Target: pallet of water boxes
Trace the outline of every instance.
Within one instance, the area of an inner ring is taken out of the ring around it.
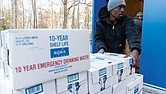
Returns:
[[[0,94],[141,94],[142,92],[143,76],[140,74],[134,74],[135,70],[129,65],[134,62],[131,57],[123,58],[124,55],[120,54],[111,53],[99,54],[98,53],[94,54],[89,54],[89,35],[88,30],[57,30],[37,29],[35,30],[7,30],[1,32],[1,41],[0,45],[1,49],[0,78],[1,85],[2,89],[0,92]]]

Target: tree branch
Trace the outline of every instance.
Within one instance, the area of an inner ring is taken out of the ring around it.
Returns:
[[[80,2],[81,3],[77,3],[74,5],[73,3],[69,8],[68,6],[67,11],[68,11],[74,6],[78,6],[76,5],[83,4],[89,6],[91,6],[91,4],[88,4]]]

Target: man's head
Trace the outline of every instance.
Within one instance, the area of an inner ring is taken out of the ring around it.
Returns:
[[[121,17],[124,11],[124,6],[125,8],[126,4],[124,0],[109,0],[107,7],[108,11],[110,11],[110,15],[116,19],[117,18]]]
[[[137,18],[141,20],[142,20],[143,16],[142,12],[138,12],[136,15]]]

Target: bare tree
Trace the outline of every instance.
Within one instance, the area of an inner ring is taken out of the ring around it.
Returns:
[[[61,14],[63,14],[63,8],[61,6],[59,14],[57,15],[59,15],[58,24],[58,28],[62,28],[63,26],[63,19],[64,21],[63,17],[65,17]]]
[[[36,0],[32,0],[32,5],[33,17],[33,28],[37,28],[37,20],[36,7]]]
[[[84,26],[86,26],[83,28],[89,29],[90,28],[90,24],[89,23],[91,20],[90,21],[91,17],[91,10],[90,9],[89,4],[86,4],[85,7],[84,11],[85,10],[84,14],[85,14]],[[85,4],[86,2],[87,3],[87,1],[85,0]]]
[[[8,14],[9,18],[8,21],[8,25],[10,29],[11,27],[11,12],[9,0],[8,1],[8,10],[9,8]],[[11,1],[12,0],[10,0],[10,1]]]
[[[32,28],[32,18],[31,20],[32,16],[32,14],[29,10],[28,12],[28,21],[27,26],[28,28]],[[31,8],[31,5],[29,5],[28,10],[32,9]]]
[[[62,0],[60,1],[61,3],[58,2],[53,0],[48,0],[49,4],[47,8],[47,3],[45,4],[40,0],[11,0],[11,6],[11,8],[8,4],[8,10],[7,8],[5,12],[9,15],[8,16],[4,16],[5,18],[6,19],[2,21],[7,21],[4,23],[7,23],[9,27],[12,26],[11,28],[39,28],[37,27],[44,28],[71,28],[81,28],[79,27],[85,28],[89,28],[90,24],[91,12],[89,12],[89,9],[91,9],[91,6],[88,5],[85,0]],[[0,11],[1,11],[0,15],[1,18],[4,12],[1,10]],[[80,5],[82,5],[85,7],[82,11],[82,8],[80,8]],[[1,7],[4,0],[0,0],[2,1],[1,3],[0,1]],[[60,5],[64,6],[57,9],[58,6],[62,6]],[[6,0],[9,2],[10,0]],[[29,7],[25,6],[28,5]],[[53,7],[55,6],[56,8]],[[7,25],[2,25],[5,26]],[[0,8],[2,9],[4,8]],[[88,3],[88,0],[87,1]]]
[[[25,16],[24,9],[24,5],[23,0],[22,1],[22,8],[23,12],[22,19],[22,26],[24,29],[25,23]]]
[[[73,0],[73,6],[74,4],[73,8],[72,19],[72,28],[75,28],[75,0]]]
[[[79,5],[78,5],[77,10],[77,28],[79,29],[80,28],[79,19]],[[80,0],[78,0],[78,4],[79,4],[80,4]]]
[[[51,8],[52,12],[51,16],[52,20],[51,22],[53,23],[51,25],[53,29],[54,27],[54,11],[53,4],[52,0],[51,1]]]
[[[17,11],[18,9],[17,4],[17,0],[14,1],[14,5],[15,9],[14,7],[15,11],[14,9],[15,13],[15,20],[14,18],[15,22],[15,28],[17,28],[17,16],[18,18],[17,13],[18,15]]]
[[[42,21],[43,16],[42,7],[41,6],[42,6],[41,2],[43,1],[40,0],[40,6],[40,10],[38,18],[38,24],[39,28],[44,28],[43,23],[43,19]]]
[[[64,13],[63,11],[64,15],[63,26],[64,29],[67,28],[67,19],[68,15],[67,8],[67,0],[62,0],[63,7],[64,9]]]
[[[12,8],[11,6],[12,14],[12,28],[17,28],[17,0],[11,0],[11,4]]]

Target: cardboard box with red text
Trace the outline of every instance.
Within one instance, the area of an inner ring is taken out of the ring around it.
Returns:
[[[15,89],[19,89],[24,88],[57,78],[74,73],[83,71],[88,70],[90,65],[89,58],[89,34],[88,30],[69,30],[67,29],[63,30],[59,30],[49,29],[51,30],[43,29],[32,29],[34,30],[28,29],[26,30],[22,29],[18,30],[14,29],[14,30],[10,29],[12,30],[2,31],[1,33],[2,41],[2,45],[1,47],[2,51],[3,51],[1,55],[2,59],[1,63],[3,68],[3,76],[6,80],[10,79],[11,83],[11,87]]]

